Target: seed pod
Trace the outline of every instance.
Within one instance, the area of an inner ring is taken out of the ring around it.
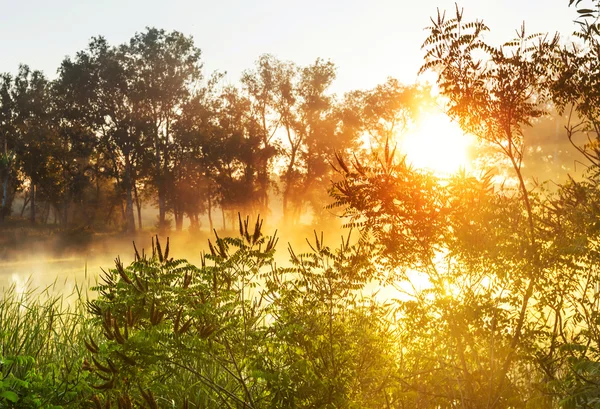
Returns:
[[[123,280],[130,285],[133,284],[132,280],[129,278],[125,271],[122,263],[119,256],[115,260],[116,269]]]
[[[82,370],[87,371],[91,371],[93,369],[90,364],[89,362],[85,357],[82,366]]]
[[[156,236],[156,252],[158,256],[160,262],[162,263],[163,261],[163,255],[159,240],[158,236]]]
[[[131,409],[132,407],[131,401],[128,395],[123,395],[118,398],[118,409]]]
[[[276,238],[277,232],[277,230],[276,229],[274,235],[270,238],[267,244],[267,246],[265,251],[268,252],[272,250],[274,248],[278,241],[278,238]]]
[[[106,338],[110,340],[114,340],[114,336],[111,329],[110,324],[107,324],[106,321],[103,321],[102,323],[104,330],[104,334]]]
[[[193,318],[190,318],[181,328],[179,332],[179,334],[183,334],[191,327],[193,320]]]
[[[94,404],[94,407],[97,409],[102,409],[101,403],[100,400],[97,395],[93,395],[91,399]]]
[[[262,234],[261,233],[262,226],[263,222],[264,221],[260,220],[260,215],[259,215],[256,222],[254,232],[252,239],[252,244],[255,244]]]
[[[210,242],[210,238],[208,241],[210,252],[211,250],[211,255],[214,257],[216,257],[216,250],[213,245],[211,241]]]
[[[126,363],[132,366],[134,366],[136,365],[136,361],[132,358],[127,356],[123,353],[119,351],[115,351],[116,355],[120,357]]]
[[[167,237],[167,240],[164,255],[164,260],[167,261],[168,261],[168,258],[170,246],[169,237]]]
[[[240,236],[243,237],[244,237],[244,231],[241,216],[240,212],[238,212],[239,230]]]
[[[115,320],[117,319],[113,320],[114,334],[116,340],[119,344],[123,344],[125,343],[125,339],[122,335],[119,328],[117,320]]]
[[[84,339],[84,343],[86,347],[90,352],[95,354],[99,352],[99,349],[94,347],[93,345],[87,342],[88,341]]]
[[[159,409],[155,399],[151,390],[148,390],[146,395],[144,397],[146,401],[149,405],[151,409]]]
[[[112,379],[104,384],[98,385],[92,385],[91,384],[92,388],[99,390],[106,390],[111,389],[114,385],[114,378],[112,378]]]
[[[215,330],[214,326],[210,324],[204,324],[206,325],[202,325],[199,329],[199,336],[202,338],[206,338],[212,334]]]
[[[183,308],[180,308],[177,313],[174,322],[174,332],[178,332],[180,320]]]
[[[165,314],[166,313],[162,312],[157,308],[152,308],[151,313],[151,321],[152,325],[158,325],[162,320]]]
[[[103,372],[108,373],[112,373],[112,370],[108,367],[103,365],[93,356],[92,355],[92,360],[98,369]]]
[[[217,244],[219,251],[221,257],[225,259],[227,258],[227,251],[225,243],[222,239],[217,239]]]
[[[112,278],[111,274],[107,273],[103,268],[100,268],[103,274],[102,273],[101,278],[108,287],[113,287],[115,284],[114,280]]]
[[[94,340],[91,336],[90,334],[89,338],[91,346],[97,350],[99,350],[99,348],[97,344],[96,344]]]
[[[117,374],[119,372],[118,369],[112,360],[111,360],[107,358],[107,362],[109,366],[111,371],[115,374]]]
[[[151,390],[144,391],[138,384],[138,389],[139,389],[142,396],[146,402],[147,402],[151,409],[158,409],[158,406],[154,397],[151,391]]]
[[[108,376],[110,375],[105,374],[102,372],[98,371],[94,371],[95,375],[104,381],[108,381],[112,379],[112,375]]]
[[[183,288],[186,289],[188,288],[191,283],[192,279],[193,276],[191,272],[186,271],[185,274],[183,282]]]
[[[146,286],[136,274],[134,277],[136,285],[133,287],[135,288],[140,292],[144,293],[147,289],[147,284]]]
[[[102,312],[99,306],[96,303],[88,301],[86,301],[86,304],[88,312],[93,315],[102,315]]]
[[[133,244],[135,256],[135,261],[140,261],[140,255],[136,247],[135,242],[134,240],[133,243]]]
[[[112,319],[112,315],[109,309],[105,313],[104,318],[104,320],[110,327]]]
[[[132,306],[129,306],[126,315],[127,323],[129,326],[133,326],[134,324],[134,320],[133,313],[131,307]]]

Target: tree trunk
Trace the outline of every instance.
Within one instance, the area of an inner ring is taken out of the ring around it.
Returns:
[[[210,231],[213,231],[214,228],[212,216],[212,211],[211,200],[209,196],[208,201],[207,210],[209,223]]]
[[[8,213],[8,187],[10,176],[10,165],[8,161],[8,155],[7,138],[5,135],[3,146],[3,154],[5,162],[6,167],[2,183],[2,195],[0,205],[0,224],[3,222],[5,217]]]
[[[124,205],[123,206],[123,201],[122,197],[119,197],[119,205],[121,212],[122,222],[126,221],[126,209]]]
[[[68,224],[69,216],[68,218],[69,212],[69,199],[68,194],[67,194],[64,201],[63,208],[62,223],[65,228],[69,225]]]
[[[198,213],[190,213],[189,212],[188,217],[190,221],[190,231],[195,232],[197,232],[199,229],[199,218]]]
[[[8,205],[8,189],[9,175],[8,168],[7,168],[3,179],[2,186],[2,199],[0,205],[0,222],[1,224],[4,220],[6,214],[7,216],[8,212],[8,208],[7,203]]]
[[[30,199],[30,196],[28,195],[24,197],[23,205],[20,213],[20,217],[23,218],[24,214],[26,208],[29,203]]]
[[[294,181],[294,175],[293,175],[296,159],[297,151],[298,149],[293,140],[291,136],[291,132],[288,126],[287,131],[288,139],[291,145],[290,160],[285,173],[285,186],[283,194],[283,215],[284,223],[291,223],[290,216],[289,205],[292,188],[292,185]]]
[[[30,191],[30,201],[29,199],[30,205],[30,223],[35,226],[36,218],[36,211],[35,204],[36,206],[35,199],[35,184],[33,180],[31,180]]]
[[[155,169],[157,180],[158,201],[159,205],[159,232],[164,232],[165,228],[166,207],[165,194],[164,178],[162,174],[161,163],[161,156],[160,152],[161,146],[160,147],[159,129],[156,129],[155,142]]]
[[[130,159],[127,155],[125,158],[125,174],[124,180],[126,187],[126,204],[125,213],[126,231],[130,233],[135,232],[135,220],[133,206],[133,190],[131,172],[131,163]]]
[[[174,214],[176,227],[176,231],[182,231],[183,227],[184,214],[180,209],[176,207],[174,210]]]
[[[138,191],[136,182],[134,180],[133,184],[135,201],[136,206],[137,210],[138,224],[138,230],[142,230],[142,220],[141,205],[141,201],[138,194]]]
[[[111,223],[111,217],[115,207],[115,204],[111,202],[109,210],[105,219],[105,225],[109,226]]]
[[[42,215],[42,223],[47,226],[49,217],[50,211],[50,203],[46,202],[44,208]]]

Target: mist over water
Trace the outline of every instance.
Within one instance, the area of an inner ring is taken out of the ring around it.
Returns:
[[[56,292],[68,293],[77,285],[85,289],[94,285],[102,271],[114,267],[115,258],[119,257],[126,266],[134,260],[134,243],[140,253],[151,254],[152,248],[152,238],[157,236],[149,231],[142,231],[132,236],[124,235],[92,234],[85,238],[66,238],[60,234],[30,237],[18,235],[5,236],[0,246],[0,289],[5,289],[14,284],[19,291],[27,287],[41,289],[51,286]],[[275,262],[278,266],[287,265],[289,260],[288,243],[292,246],[297,254],[309,251],[307,239],[312,240],[315,230],[320,234],[323,230],[326,244],[332,247],[339,246],[341,234],[347,235],[348,231],[341,229],[338,221],[326,226],[315,226],[301,225],[277,231],[279,242],[276,247]],[[208,239],[214,239],[214,234],[205,230],[193,233],[185,230],[181,232],[171,232],[159,237],[161,248],[165,248],[168,236],[170,248],[169,257],[177,259],[185,259],[193,265],[200,266],[202,252],[208,252]],[[238,237],[239,231],[216,229],[220,237]],[[270,236],[274,234],[276,226],[263,226],[262,231],[263,235]]]

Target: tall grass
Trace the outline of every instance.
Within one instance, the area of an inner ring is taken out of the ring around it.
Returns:
[[[83,370],[85,347],[83,339],[91,331],[87,324],[87,312],[85,306],[85,295],[77,285],[72,292],[65,295],[57,293],[56,283],[43,289],[34,289],[29,281],[22,290],[13,285],[0,293],[0,407],[33,408],[67,407],[76,404],[90,394],[88,387],[84,381],[88,373]]]

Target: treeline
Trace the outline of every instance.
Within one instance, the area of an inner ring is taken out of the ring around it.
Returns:
[[[15,196],[22,192],[21,217],[27,208],[31,223],[54,223],[134,231],[143,227],[142,210],[145,205],[158,208],[158,228],[162,231],[170,227],[171,216],[177,230],[181,230],[187,216],[191,229],[198,229],[201,215],[207,214],[212,229],[214,210],[219,208],[223,217],[243,213],[270,215],[276,195],[281,200],[286,223],[296,223],[303,212],[312,210],[315,218],[326,216],[322,209],[332,172],[329,162],[336,152],[358,152],[365,141],[362,135],[369,135],[371,148],[376,150],[383,140],[408,124],[415,113],[416,101],[428,93],[413,86],[408,88],[392,78],[371,90],[350,92],[339,99],[329,91],[337,73],[333,62],[318,59],[307,67],[281,61],[270,55],[260,56],[254,67],[244,72],[238,85],[224,85],[223,72],[204,77],[200,50],[191,38],[180,33],[150,28],[120,46],[112,46],[103,37],[93,38],[86,49],[63,61],[53,82],[23,64],[15,76],[4,74],[0,77],[0,177],[1,189],[0,224],[12,212]]]

